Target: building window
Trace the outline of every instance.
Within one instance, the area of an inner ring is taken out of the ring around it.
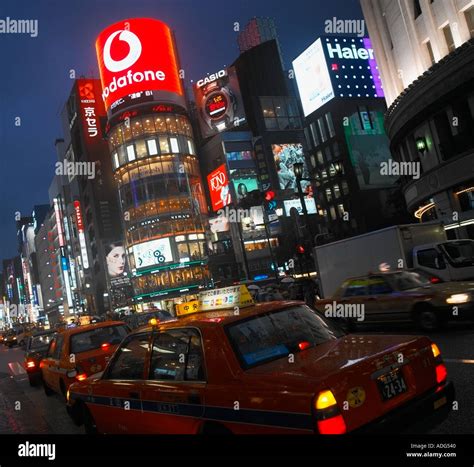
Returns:
[[[150,156],[157,155],[158,153],[157,145],[156,144],[156,140],[152,139],[154,140],[148,140],[147,143],[148,148],[148,152]]]
[[[428,40],[426,43],[426,47],[430,58],[430,62],[432,66],[433,65],[436,63],[433,51],[431,44],[432,43]]]
[[[321,150],[318,150],[317,153],[317,162],[322,165],[324,165],[324,160],[323,155]]]
[[[328,203],[332,201],[332,193],[330,188],[326,188],[325,192],[326,196],[326,199]]]
[[[450,53],[454,51],[456,47],[455,46],[454,40],[451,29],[450,25],[448,24],[443,28],[443,32],[446,42],[448,49]]]
[[[181,152],[179,150],[178,142],[177,138],[171,137],[173,138],[170,138],[171,149],[173,153],[177,153]]]
[[[321,137],[323,143],[327,141],[328,138],[327,137],[326,130],[324,126],[324,122],[322,117],[321,116],[318,120],[318,125]]]
[[[415,19],[419,17],[422,13],[420,2],[419,0],[414,0],[414,15]]]
[[[314,145],[316,147],[320,145],[320,142],[316,126],[314,122],[313,121],[310,125],[310,128],[313,139]]]
[[[332,220],[336,220],[337,218],[336,211],[334,206],[331,206],[330,209],[330,213]]]
[[[326,121],[329,132],[329,137],[331,138],[335,136],[335,131],[333,123],[333,121],[331,113],[326,113],[325,116]]]
[[[135,142],[137,157],[140,158],[144,158],[148,156],[147,147],[146,142],[143,140],[138,140]]]
[[[343,180],[341,183],[342,189],[342,191],[344,195],[348,195],[349,193],[349,187],[347,181]]]
[[[474,8],[467,9],[464,13],[469,31],[470,33],[470,37],[473,38],[474,36]]]
[[[128,145],[126,149],[127,149],[127,153],[128,161],[130,162],[135,160],[136,158],[135,149],[133,145]]]
[[[192,141],[188,139],[187,141],[189,154],[195,155],[195,153],[194,146]]]
[[[159,140],[161,154],[167,154],[170,152],[169,147],[169,145],[167,137],[160,137]]]
[[[304,132],[306,141],[309,148],[312,148],[313,146],[311,138],[310,139],[309,129],[307,126],[305,129],[304,127]]]
[[[334,194],[336,199],[341,197],[341,193],[340,188],[338,184],[335,184],[333,187]]]

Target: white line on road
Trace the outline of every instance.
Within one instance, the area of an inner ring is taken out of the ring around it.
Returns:
[[[474,364],[474,360],[470,359],[443,359],[445,362],[450,363],[459,363],[470,364]]]
[[[9,368],[11,373],[15,376],[21,375],[26,373],[26,372],[23,366],[18,362],[11,362],[7,364]]]

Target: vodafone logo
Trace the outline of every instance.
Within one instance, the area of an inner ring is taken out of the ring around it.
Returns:
[[[96,47],[102,84],[102,96],[107,109],[113,109],[116,103],[130,95],[147,91],[151,91],[173,93],[183,97],[181,78],[178,71],[178,63],[175,51],[174,40],[170,28],[163,22],[149,18],[132,18],[114,24],[105,29],[97,38]]]
[[[111,34],[105,44],[103,54],[104,64],[110,72],[120,72],[134,65],[141,55],[142,47],[140,40],[135,34],[130,31],[124,30],[120,30]],[[129,46],[130,50],[127,56],[121,60],[116,61],[111,56],[111,48],[114,38],[119,35],[119,40],[126,42]]]

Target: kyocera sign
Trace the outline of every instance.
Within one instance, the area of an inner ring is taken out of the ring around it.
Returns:
[[[107,109],[117,100],[131,94],[146,91],[163,91],[183,95],[172,34],[168,26],[161,21],[145,18],[137,18],[122,21],[107,28],[98,37],[96,43],[96,49],[103,91],[102,96]]]

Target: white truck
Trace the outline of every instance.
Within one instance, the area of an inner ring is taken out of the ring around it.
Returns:
[[[314,249],[316,266],[319,276],[321,297],[329,298],[346,279],[385,269],[407,269],[416,268],[438,277],[444,281],[457,281],[474,279],[474,240],[447,240],[443,224],[433,223],[420,224],[399,225],[376,231],[324,245],[318,246]]]

